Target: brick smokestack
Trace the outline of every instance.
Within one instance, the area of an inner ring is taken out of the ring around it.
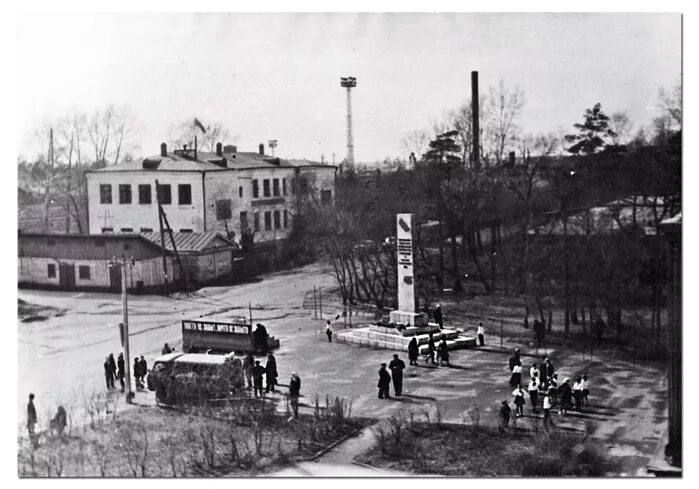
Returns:
[[[165,142],[162,142],[160,146],[160,153],[162,157],[166,157],[167,155],[167,146]]]
[[[262,157],[263,156],[265,155],[264,144],[260,143],[259,146],[259,153]]]
[[[222,143],[218,142],[216,145],[216,155],[218,156],[222,156],[223,154],[222,147]]]
[[[480,168],[480,153],[479,138],[480,134],[479,121],[479,99],[478,76],[478,71],[471,71],[472,107],[472,129],[473,137],[471,158],[472,168]]]

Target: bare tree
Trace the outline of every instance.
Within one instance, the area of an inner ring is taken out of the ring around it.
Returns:
[[[610,116],[610,127],[614,133],[611,138],[614,145],[626,144],[629,141],[631,133],[633,129],[633,125],[626,112],[616,112]]]
[[[485,128],[484,142],[485,150],[483,154],[487,157],[492,155],[495,164],[500,165],[504,159],[506,150],[513,148],[520,131],[518,122],[524,103],[524,93],[519,87],[507,88],[501,79],[497,89],[490,87],[484,109],[485,119],[482,124]]]
[[[169,140],[177,147],[187,146],[194,148],[195,135],[197,138],[197,145],[201,150],[211,152],[215,151],[216,143],[231,140],[230,131],[219,121],[205,127],[206,133],[194,124],[194,118],[193,117],[171,127],[169,133]],[[238,139],[235,136],[232,140]]]
[[[422,154],[426,152],[430,138],[428,131],[424,130],[415,130],[405,135],[401,141],[401,145],[409,154],[414,154],[416,158],[420,158]]]

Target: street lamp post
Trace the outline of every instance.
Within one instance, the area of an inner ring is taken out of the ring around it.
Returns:
[[[125,256],[120,261],[114,257],[109,263],[110,267],[120,267],[121,271],[122,303],[122,328],[125,368],[126,402],[131,404],[134,393],[131,388],[131,372],[129,342],[128,308],[127,289],[127,280],[126,276],[127,270],[127,260]]]

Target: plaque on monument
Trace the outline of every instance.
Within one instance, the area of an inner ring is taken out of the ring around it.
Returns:
[[[390,313],[391,322],[414,326],[422,326],[426,324],[424,316],[417,312],[415,291],[414,264],[414,245],[413,214],[397,214],[397,267],[398,289],[398,310]]]

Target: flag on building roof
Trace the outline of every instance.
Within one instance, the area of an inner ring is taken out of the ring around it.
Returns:
[[[195,126],[200,128],[203,133],[206,133],[206,130],[203,124],[195,117],[194,120],[194,124]]]

